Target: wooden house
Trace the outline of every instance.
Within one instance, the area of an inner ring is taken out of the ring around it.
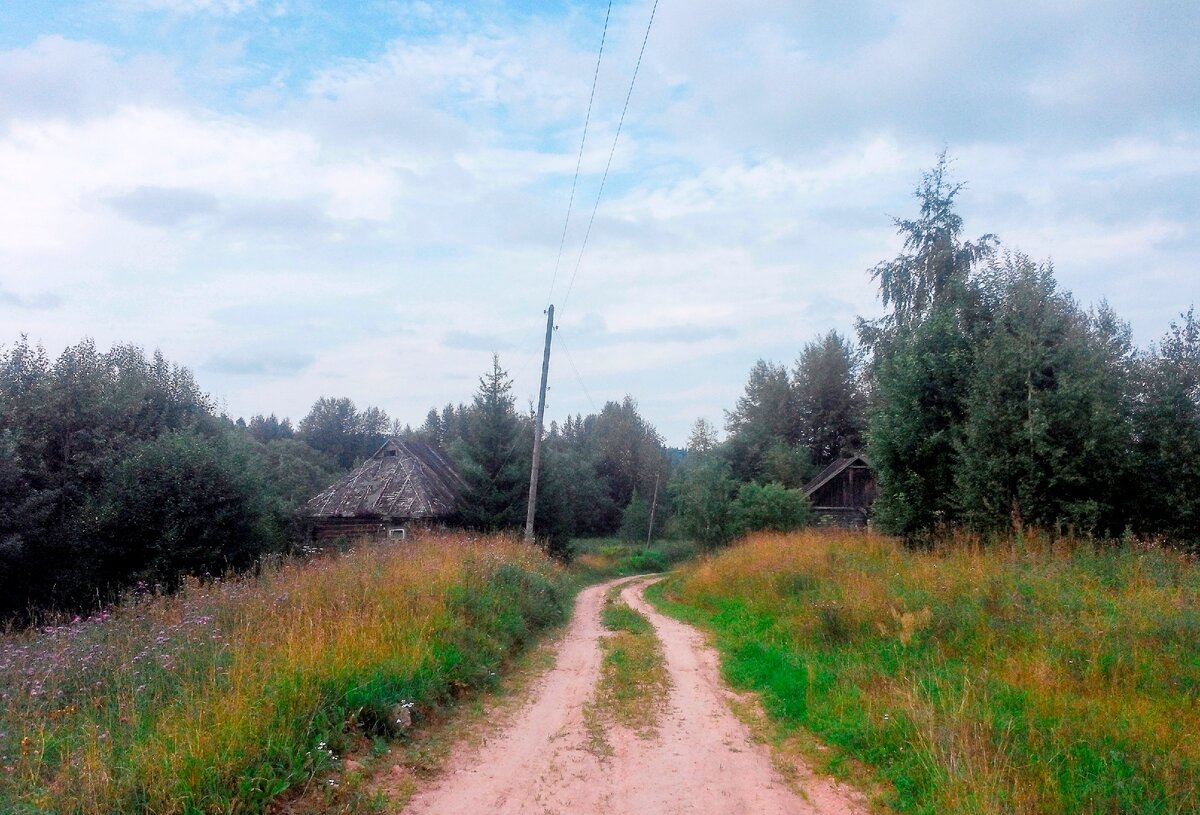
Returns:
[[[804,492],[810,500],[819,526],[867,527],[871,512],[871,507],[877,495],[878,485],[865,456],[856,454],[838,459],[831,463],[804,487]]]
[[[301,512],[311,522],[312,538],[318,542],[344,537],[404,537],[411,526],[452,522],[456,516],[459,496],[464,485],[461,477],[444,453],[431,444],[391,438],[359,467],[307,502]]]

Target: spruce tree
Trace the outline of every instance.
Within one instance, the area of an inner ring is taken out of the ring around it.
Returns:
[[[471,406],[466,413],[462,439],[453,448],[467,486],[461,501],[461,518],[468,527],[490,531],[519,528],[524,520],[528,484],[530,439],[526,439],[525,424],[516,412],[511,379],[500,366],[498,355],[493,355],[492,369],[482,377]]]

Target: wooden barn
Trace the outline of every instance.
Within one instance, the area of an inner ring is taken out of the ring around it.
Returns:
[[[863,455],[854,455],[833,461],[803,488],[810,500],[819,525],[827,526],[860,527],[867,526],[878,489],[877,482],[871,470],[869,461]]]
[[[451,522],[456,517],[458,501],[463,482],[453,465],[439,449],[429,444],[391,438],[359,467],[306,503],[301,511],[311,522],[312,538],[318,542],[345,536],[403,537],[410,526]]]

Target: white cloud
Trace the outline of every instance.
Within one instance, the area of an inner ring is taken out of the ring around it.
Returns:
[[[0,312],[53,347],[86,335],[143,342],[194,368],[235,414],[302,414],[318,395],[346,394],[416,423],[429,405],[468,399],[494,342],[525,400],[537,386],[543,306],[558,247],[601,22],[590,7],[557,19],[490,15],[453,4],[409,3],[396,16],[427,28],[365,52],[346,48],[298,73],[271,70],[272,48],[294,48],[290,17],[260,32],[250,1],[133,0],[125,7],[201,15],[229,40],[211,69],[170,52],[171,42],[121,49],[53,34],[0,59],[0,255]],[[671,441],[681,444],[695,415],[720,419],[758,356],[790,362],[806,339],[878,308],[865,269],[899,250],[888,216],[912,214],[911,189],[944,144],[959,158],[954,172],[971,183],[961,199],[968,232],[995,231],[1035,257],[1054,257],[1061,278],[1086,301],[1108,296],[1147,342],[1195,287],[1200,129],[1191,100],[1200,81],[1172,66],[1191,65],[1197,48],[1156,24],[1137,24],[1123,37],[1120,10],[1101,4],[816,4],[770,0],[740,5],[700,0],[686,7],[661,6],[588,250],[560,319],[560,336],[585,383],[560,356],[552,364],[552,416],[633,392]],[[614,8],[573,217],[554,298],[563,303],[649,10],[641,0]],[[1157,77],[1165,89],[1137,102],[1127,98]],[[1118,92],[1113,106],[1096,96],[1107,81]],[[1136,112],[1124,125],[1108,108]],[[1167,54],[1143,48],[1158,35]]]
[[[202,13],[231,16],[239,14],[259,6],[258,0],[113,0],[119,7],[134,11],[150,11],[165,12],[181,15],[188,15]]]

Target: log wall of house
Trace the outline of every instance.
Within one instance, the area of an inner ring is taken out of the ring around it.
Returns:
[[[814,507],[823,508],[849,508],[858,509],[870,506],[876,498],[877,484],[873,476],[865,466],[855,465],[849,467],[814,492],[810,497]]]
[[[336,517],[320,519],[313,524],[312,531],[312,538],[314,542],[322,543],[331,541],[341,537],[352,538],[368,537],[377,538],[386,537],[388,529],[401,524],[392,524],[377,518]]]

